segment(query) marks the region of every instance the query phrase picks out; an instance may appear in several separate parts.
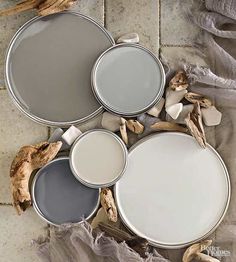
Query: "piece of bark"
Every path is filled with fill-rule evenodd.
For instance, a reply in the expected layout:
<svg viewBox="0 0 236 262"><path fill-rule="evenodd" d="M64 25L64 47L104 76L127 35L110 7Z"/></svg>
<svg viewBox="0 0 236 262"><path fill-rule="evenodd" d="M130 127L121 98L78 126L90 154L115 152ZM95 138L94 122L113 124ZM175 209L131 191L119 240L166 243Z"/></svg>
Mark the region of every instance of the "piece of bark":
<svg viewBox="0 0 236 262"><path fill-rule="evenodd" d="M126 125L128 129L132 132L136 134L142 134L144 130L144 127L139 121L130 119L131 120L126 121Z"/></svg>
<svg viewBox="0 0 236 262"><path fill-rule="evenodd" d="M201 107L208 108L212 106L213 104L213 102L208 98L200 94L195 93L191 92L189 92L185 94L185 99L194 104L194 103L198 102L199 103Z"/></svg>
<svg viewBox="0 0 236 262"><path fill-rule="evenodd" d="M139 253L141 257L146 257L146 252L147 252L149 247L148 242L146 239L138 236L132 236L128 233L121 230L115 227L113 227L107 224L101 223L99 223L99 228L109 236L114 238L118 243L125 241L125 242L127 245L138 253Z"/></svg>
<svg viewBox="0 0 236 262"><path fill-rule="evenodd" d="M47 0L40 4L38 10L38 15L43 16L48 15L53 13L57 13L65 10L71 7L76 1L76 0Z"/></svg>
<svg viewBox="0 0 236 262"><path fill-rule="evenodd" d="M97 212L96 216L93 219L91 223L91 226L94 230L94 228L98 227L99 223L103 222L104 223L109 223L109 220L107 214L105 212L104 208L101 207Z"/></svg>
<svg viewBox="0 0 236 262"><path fill-rule="evenodd" d="M128 136L126 127L126 123L127 121L123 118L121 118L120 132L121 134L122 139L127 146L128 144Z"/></svg>
<svg viewBox="0 0 236 262"><path fill-rule="evenodd" d="M186 74L183 70L179 70L171 80L169 84L169 87L173 90L178 91L187 89L189 85L188 82L188 80Z"/></svg>
<svg viewBox="0 0 236 262"><path fill-rule="evenodd" d="M37 169L42 167L54 158L57 154L61 147L62 142L58 142L52 143L44 142L39 144L26 146L22 147L17 154L12 163L10 171L11 187L12 194L13 198L13 205L16 209L19 215L28 208L31 204L31 198L29 190L29 180L32 172Z"/></svg>
<svg viewBox="0 0 236 262"><path fill-rule="evenodd" d="M75 0L26 0L24 1L19 3L12 7L0 11L0 16L4 16L13 15L20 13L24 11L35 9L37 11L38 15L43 16L63 11L67 9L71 6L77 1Z"/></svg>
<svg viewBox="0 0 236 262"><path fill-rule="evenodd" d="M190 112L185 120L187 126L191 134L197 141L202 148L206 148L206 140L205 133L202 122L202 116L200 106L198 102L194 104L194 107L192 112Z"/></svg>
<svg viewBox="0 0 236 262"><path fill-rule="evenodd" d="M152 125L151 124L151 129L154 131L173 131L186 133L188 131L187 128L184 127L175 123L173 123L165 121L160 121L156 123Z"/></svg>
<svg viewBox="0 0 236 262"><path fill-rule="evenodd" d="M108 188L103 188L101 191L100 195L101 199L101 204L110 221L115 222L117 222L118 215L117 214L117 210L114 199L112 193L112 191Z"/></svg>

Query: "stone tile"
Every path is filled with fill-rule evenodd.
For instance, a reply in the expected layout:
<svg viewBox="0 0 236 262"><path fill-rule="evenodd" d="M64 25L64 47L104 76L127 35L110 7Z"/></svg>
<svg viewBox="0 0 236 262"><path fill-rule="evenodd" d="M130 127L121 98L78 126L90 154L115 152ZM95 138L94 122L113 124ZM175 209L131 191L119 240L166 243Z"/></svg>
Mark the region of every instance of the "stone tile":
<svg viewBox="0 0 236 262"><path fill-rule="evenodd" d="M0 206L0 230L1 234L0 241L0 261L5 262L9 261L10 262L39 262L35 249L31 245L31 240L36 239L40 236L46 236L47 232L47 224L43 222L37 215L32 208L26 211L23 215L19 216L16 213L16 212L12 206Z"/></svg>
<svg viewBox="0 0 236 262"><path fill-rule="evenodd" d="M76 126L83 132L84 132L91 129L97 128L101 128L101 125L102 115L100 115L83 124Z"/></svg>
<svg viewBox="0 0 236 262"><path fill-rule="evenodd" d="M201 31L196 25L189 21L186 17L184 9L191 8L193 1L185 0L180 1L170 0L161 0L160 10L161 16L161 41L160 41L162 45L192 45L194 40Z"/></svg>
<svg viewBox="0 0 236 262"><path fill-rule="evenodd" d="M162 47L160 52L161 54L173 68L178 68L181 63L184 62L191 64L202 66L204 66L207 64L206 63L203 57L199 54L195 48L189 47Z"/></svg>
<svg viewBox="0 0 236 262"><path fill-rule="evenodd" d="M24 145L30 144L42 141L47 139L48 132L46 127L40 125L35 123L26 117L20 112L18 110L11 101L6 90L1 90L0 93L1 108L0 113L0 186L0 203L11 203L11 198L9 186L10 186L9 173L10 164L19 148Z"/></svg>
<svg viewBox="0 0 236 262"><path fill-rule="evenodd" d="M35 16L36 13L33 11L28 11L20 14L4 17L0 17L0 84L3 84L4 75L4 71L5 55L7 48L11 39L17 30L26 22L30 19ZM19 1L11 0L3 0L5 1L0 1L0 9L6 8L10 6L14 6Z"/></svg>
<svg viewBox="0 0 236 262"><path fill-rule="evenodd" d="M93 18L101 24L104 24L104 0L81 0L77 2L71 9L72 10L91 17Z"/></svg>
<svg viewBox="0 0 236 262"><path fill-rule="evenodd" d="M135 32L139 34L141 44L149 48L157 54L158 53L159 39L159 18L158 20L159 13L159 9L158 0L106 0L106 8L105 12L106 26L111 33L116 38L126 33Z"/></svg>

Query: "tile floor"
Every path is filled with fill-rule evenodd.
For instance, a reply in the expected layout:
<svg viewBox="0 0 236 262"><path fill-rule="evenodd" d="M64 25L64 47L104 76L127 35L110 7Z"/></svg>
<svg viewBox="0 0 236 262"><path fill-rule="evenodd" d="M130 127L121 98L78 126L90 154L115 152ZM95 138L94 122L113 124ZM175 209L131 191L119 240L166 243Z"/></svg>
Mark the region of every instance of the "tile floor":
<svg viewBox="0 0 236 262"><path fill-rule="evenodd" d="M1 108L0 113L0 233L0 262L34 262L38 260L30 245L32 239L48 233L48 225L37 217L32 209L19 218L11 205L11 200L9 188L9 167L14 155L20 146L47 139L50 131L48 128L37 124L28 119L17 110L9 98L4 82L4 54L11 38L15 32L22 24L35 15L34 11L5 18L0 18L0 104ZM174 64L184 57L186 60L201 64L205 62L200 58L192 55L193 49L192 45L195 37L201 32L193 25L188 22L183 13L183 7L190 8L188 0L181 1L181 4L174 0L81 0L73 9L82 13L90 16L106 26L115 38L124 33L133 32L137 32L140 36L141 44L153 50L157 55L162 54L165 56ZM12 0L0 1L0 8L4 7L18 1ZM94 127L100 118L83 126L83 130ZM169 257L175 262L180 261L174 251Z"/></svg>

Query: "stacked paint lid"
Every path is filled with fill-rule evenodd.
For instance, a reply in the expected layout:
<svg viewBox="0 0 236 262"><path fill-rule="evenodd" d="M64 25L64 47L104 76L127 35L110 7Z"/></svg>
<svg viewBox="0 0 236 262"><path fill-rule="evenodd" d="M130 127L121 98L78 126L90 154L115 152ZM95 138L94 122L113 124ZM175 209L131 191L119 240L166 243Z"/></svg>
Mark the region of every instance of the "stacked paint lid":
<svg viewBox="0 0 236 262"><path fill-rule="evenodd" d="M102 112L103 108L120 115L131 116L145 112L158 102L163 93L165 78L163 67L157 57L144 47L138 45L126 44L116 46L112 37L106 29L90 18L77 13L69 12L64 12L43 17L34 18L21 27L12 39L7 52L6 61L6 83L11 96L19 109L30 118L40 123L50 126L60 126L65 127L86 121Z"/></svg>

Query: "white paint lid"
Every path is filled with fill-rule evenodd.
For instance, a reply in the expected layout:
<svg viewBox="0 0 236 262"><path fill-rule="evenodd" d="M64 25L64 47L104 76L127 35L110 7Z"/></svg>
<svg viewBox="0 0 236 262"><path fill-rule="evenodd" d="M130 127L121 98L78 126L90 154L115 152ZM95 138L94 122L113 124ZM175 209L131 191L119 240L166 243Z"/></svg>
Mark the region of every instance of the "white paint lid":
<svg viewBox="0 0 236 262"><path fill-rule="evenodd" d="M78 180L85 185L89 187L96 188L104 187L113 185L116 181L118 181L123 174L126 168L127 164L127 155L128 153L125 145L121 139L118 136L111 132L103 129L96 129L84 133L76 140L71 149L70 156L70 166L73 173Z"/></svg>
<svg viewBox="0 0 236 262"><path fill-rule="evenodd" d="M225 166L222 160L218 154L209 144L205 150L201 148L192 137L184 134L176 133L162 133L145 138L134 147L129 154L129 163L125 173L115 186L115 195L119 212L122 219L129 229L138 235L148 239L152 245L168 248L177 248L185 246L201 239L211 233L218 225L223 218L228 206L230 195L230 184L228 174Z"/></svg>

